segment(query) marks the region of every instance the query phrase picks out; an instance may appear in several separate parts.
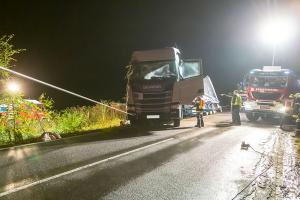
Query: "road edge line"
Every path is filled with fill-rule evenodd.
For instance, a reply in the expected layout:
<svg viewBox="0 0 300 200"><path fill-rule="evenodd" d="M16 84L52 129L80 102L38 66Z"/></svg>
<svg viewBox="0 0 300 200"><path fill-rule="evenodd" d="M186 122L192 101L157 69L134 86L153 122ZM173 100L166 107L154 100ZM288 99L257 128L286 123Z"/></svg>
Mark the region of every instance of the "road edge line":
<svg viewBox="0 0 300 200"><path fill-rule="evenodd" d="M104 159L99 161L95 162L67 171L48 177L22 186L11 189L7 191L3 192L0 193L0 197L3 197L16 192L32 187L36 185L50 181L67 175L95 166L121 157L126 156L133 153L152 147L160 144L168 142L175 139L173 137L151 144L135 149Z"/></svg>

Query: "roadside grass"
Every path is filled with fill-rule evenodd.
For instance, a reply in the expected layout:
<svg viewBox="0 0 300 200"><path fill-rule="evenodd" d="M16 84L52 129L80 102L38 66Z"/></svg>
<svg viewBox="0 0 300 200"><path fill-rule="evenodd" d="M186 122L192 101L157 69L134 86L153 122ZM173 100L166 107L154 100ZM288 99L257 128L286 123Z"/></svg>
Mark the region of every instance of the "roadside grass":
<svg viewBox="0 0 300 200"><path fill-rule="evenodd" d="M125 115L100 105L93 106L89 106L75 107L67 108L61 111L52 111L47 118L42 120L32 119L20 120L16 123L16 127L14 130L9 127L9 123L3 123L8 121L3 116L0 126L0 147L13 146L19 144L24 144L41 141L40 137L43 132L52 132L61 134L62 137L67 137L77 135L86 134L92 131L99 130L108 130L111 128L120 126L120 121L125 119ZM125 106L121 104L111 103L114 107L125 110Z"/></svg>

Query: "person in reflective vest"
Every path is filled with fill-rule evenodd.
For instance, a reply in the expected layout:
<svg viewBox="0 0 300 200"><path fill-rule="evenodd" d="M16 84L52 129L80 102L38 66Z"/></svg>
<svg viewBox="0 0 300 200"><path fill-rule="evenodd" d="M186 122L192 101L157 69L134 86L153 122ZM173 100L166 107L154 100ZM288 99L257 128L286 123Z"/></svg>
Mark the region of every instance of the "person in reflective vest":
<svg viewBox="0 0 300 200"><path fill-rule="evenodd" d="M201 96L197 96L193 101L194 107L196 107L196 114L197 122L196 127L200 127L198 128L204 127L203 112L205 104L205 102Z"/></svg>
<svg viewBox="0 0 300 200"><path fill-rule="evenodd" d="M242 99L237 90L236 89L233 93L233 96L231 102L232 119L232 124L235 125L241 125L240 114L240 110L242 106Z"/></svg>

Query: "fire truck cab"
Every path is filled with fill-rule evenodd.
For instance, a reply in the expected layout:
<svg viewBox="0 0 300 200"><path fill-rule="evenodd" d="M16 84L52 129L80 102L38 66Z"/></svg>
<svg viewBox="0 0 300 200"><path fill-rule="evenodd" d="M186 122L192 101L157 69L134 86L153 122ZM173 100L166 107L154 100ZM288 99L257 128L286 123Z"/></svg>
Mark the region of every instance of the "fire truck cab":
<svg viewBox="0 0 300 200"><path fill-rule="evenodd" d="M292 71L288 69L283 69L279 66L264 66L263 69L253 69L245 76L244 81L244 90L247 94L247 99L244 103L244 106L247 118L251 121L256 121L260 117L264 119L271 118L276 118L281 117L287 110L291 108L293 102L288 98L290 94L299 91L299 86L296 75Z"/></svg>

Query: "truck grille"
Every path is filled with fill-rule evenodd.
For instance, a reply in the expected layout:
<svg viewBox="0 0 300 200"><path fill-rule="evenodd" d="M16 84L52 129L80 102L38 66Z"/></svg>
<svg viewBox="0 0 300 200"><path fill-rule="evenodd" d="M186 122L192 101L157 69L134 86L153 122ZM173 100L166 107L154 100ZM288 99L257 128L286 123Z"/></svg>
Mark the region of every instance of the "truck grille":
<svg viewBox="0 0 300 200"><path fill-rule="evenodd" d="M253 92L252 94L255 99L262 100L279 100L277 99L281 98L282 94L278 93L265 93Z"/></svg>
<svg viewBox="0 0 300 200"><path fill-rule="evenodd" d="M156 112L170 112L170 108L172 97L172 91L166 91L162 92L151 92L153 93L148 92L142 93L138 93L134 92L133 94L136 111L139 113L144 112L149 112L147 113Z"/></svg>
<svg viewBox="0 0 300 200"><path fill-rule="evenodd" d="M264 106L265 105L270 106L274 106L274 102L272 101L259 101L258 100L257 105L263 105Z"/></svg>

